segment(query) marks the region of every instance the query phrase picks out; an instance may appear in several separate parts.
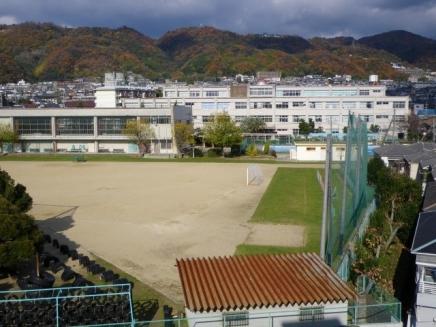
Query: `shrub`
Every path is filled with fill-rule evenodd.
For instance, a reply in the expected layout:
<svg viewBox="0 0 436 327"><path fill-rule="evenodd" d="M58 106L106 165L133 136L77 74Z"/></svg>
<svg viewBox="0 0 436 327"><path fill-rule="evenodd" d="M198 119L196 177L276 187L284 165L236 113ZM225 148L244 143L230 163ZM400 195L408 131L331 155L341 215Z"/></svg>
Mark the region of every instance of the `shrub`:
<svg viewBox="0 0 436 327"><path fill-rule="evenodd" d="M277 158L277 154L275 150L271 150L270 152L271 156L274 156L272 157Z"/></svg>
<svg viewBox="0 0 436 327"><path fill-rule="evenodd" d="M207 157L220 157L222 154L222 149L220 148L210 148L212 149L208 149L207 153Z"/></svg>
<svg viewBox="0 0 436 327"><path fill-rule="evenodd" d="M258 151L256 145L257 144L250 144L246 149L246 155L253 157L258 155Z"/></svg>
<svg viewBox="0 0 436 327"><path fill-rule="evenodd" d="M271 143L267 142L264 144L264 148L263 150L264 154L268 155L270 152L270 144Z"/></svg>

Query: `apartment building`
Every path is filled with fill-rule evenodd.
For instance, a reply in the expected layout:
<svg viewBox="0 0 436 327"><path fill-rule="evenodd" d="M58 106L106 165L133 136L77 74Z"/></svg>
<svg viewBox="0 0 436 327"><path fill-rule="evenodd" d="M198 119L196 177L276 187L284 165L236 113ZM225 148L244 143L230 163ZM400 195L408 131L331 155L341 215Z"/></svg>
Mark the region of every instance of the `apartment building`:
<svg viewBox="0 0 436 327"><path fill-rule="evenodd" d="M169 108L175 104L190 106L192 111L194 127L203 127L216 113L226 112L238 123L248 116L257 117L265 121L269 132L279 135L299 135L298 127L300 120L314 120L316 128L321 128L325 131L336 133L341 132L348 122L348 116L350 112L360 116L368 123L368 127L372 124L379 126L382 131L394 128L396 133L406 133L405 125L409 111L409 96L387 96L385 86L369 84L343 85L330 86L320 85L269 84L259 83L255 85L245 84L228 85L216 84L199 84L189 85L176 83L161 85L162 93L161 97L152 96L149 89L134 89L127 87L115 86L106 86L96 90L96 107L105 106L114 106L127 109L136 108Z"/></svg>

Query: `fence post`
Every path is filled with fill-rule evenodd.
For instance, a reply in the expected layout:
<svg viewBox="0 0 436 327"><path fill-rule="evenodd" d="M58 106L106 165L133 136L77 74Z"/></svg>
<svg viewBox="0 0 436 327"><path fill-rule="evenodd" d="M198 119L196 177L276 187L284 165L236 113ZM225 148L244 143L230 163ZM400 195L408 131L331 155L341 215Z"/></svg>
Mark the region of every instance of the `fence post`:
<svg viewBox="0 0 436 327"><path fill-rule="evenodd" d="M57 327L61 326L59 324L59 303L58 294L56 297L56 325Z"/></svg>

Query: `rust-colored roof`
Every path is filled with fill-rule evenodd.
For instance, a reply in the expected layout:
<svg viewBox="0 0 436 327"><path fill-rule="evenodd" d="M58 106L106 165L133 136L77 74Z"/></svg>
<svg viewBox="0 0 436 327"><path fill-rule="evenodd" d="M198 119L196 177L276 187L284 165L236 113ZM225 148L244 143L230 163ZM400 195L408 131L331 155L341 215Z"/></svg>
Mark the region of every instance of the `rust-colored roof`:
<svg viewBox="0 0 436 327"><path fill-rule="evenodd" d="M192 311L210 311L288 305L295 305L344 301L355 298L355 294L322 260L319 256L313 253L305 254L269 255L238 256L184 259L177 260L177 265L183 289L186 307Z"/></svg>

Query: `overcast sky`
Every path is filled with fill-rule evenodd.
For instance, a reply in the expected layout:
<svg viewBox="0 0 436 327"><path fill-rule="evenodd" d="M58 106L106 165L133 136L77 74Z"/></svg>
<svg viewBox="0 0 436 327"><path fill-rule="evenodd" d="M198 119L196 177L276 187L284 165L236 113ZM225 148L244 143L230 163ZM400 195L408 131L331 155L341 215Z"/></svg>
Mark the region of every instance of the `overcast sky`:
<svg viewBox="0 0 436 327"><path fill-rule="evenodd" d="M117 27L125 25L136 29L152 37L158 37L168 31L179 27L208 25L240 33L263 33L294 34L307 37L318 36L335 36L342 35L359 37L397 29L403 29L436 39L436 0L0 0L0 24L12 24L26 21L49 22L69 26L96 26Z"/></svg>

